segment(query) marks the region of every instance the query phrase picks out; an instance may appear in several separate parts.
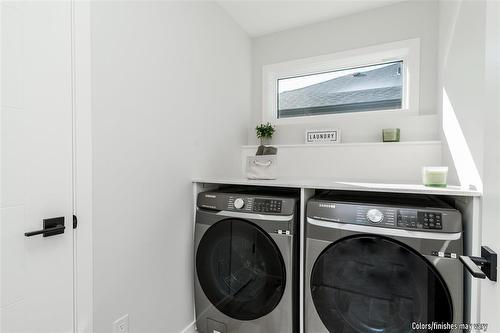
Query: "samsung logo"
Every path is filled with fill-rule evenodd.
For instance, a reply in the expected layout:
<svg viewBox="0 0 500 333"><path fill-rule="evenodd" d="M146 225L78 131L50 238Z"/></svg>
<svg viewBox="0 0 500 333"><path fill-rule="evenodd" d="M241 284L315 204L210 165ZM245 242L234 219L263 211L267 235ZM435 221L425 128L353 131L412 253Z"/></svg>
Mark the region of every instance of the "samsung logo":
<svg viewBox="0 0 500 333"><path fill-rule="evenodd" d="M329 208L334 209L336 207L335 204L330 204L320 203L319 206L321 208Z"/></svg>
<svg viewBox="0 0 500 333"><path fill-rule="evenodd" d="M205 197L208 198L216 198L216 195L206 194L205 193Z"/></svg>

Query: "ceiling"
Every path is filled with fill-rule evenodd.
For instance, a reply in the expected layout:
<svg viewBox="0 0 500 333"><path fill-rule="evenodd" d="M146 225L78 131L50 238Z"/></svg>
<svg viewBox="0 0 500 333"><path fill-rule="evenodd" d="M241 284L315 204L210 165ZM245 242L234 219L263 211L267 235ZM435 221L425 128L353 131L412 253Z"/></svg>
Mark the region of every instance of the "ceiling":
<svg viewBox="0 0 500 333"><path fill-rule="evenodd" d="M349 15L399 2L405 0L340 0L318 1L263 1L256 0L254 1L217 1L217 2L250 36L255 37L326 20L333 18Z"/></svg>

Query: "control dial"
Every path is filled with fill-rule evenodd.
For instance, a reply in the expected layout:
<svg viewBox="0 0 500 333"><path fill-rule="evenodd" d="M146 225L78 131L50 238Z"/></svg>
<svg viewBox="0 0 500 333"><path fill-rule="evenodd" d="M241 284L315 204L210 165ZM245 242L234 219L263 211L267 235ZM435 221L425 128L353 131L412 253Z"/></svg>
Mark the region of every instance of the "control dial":
<svg viewBox="0 0 500 333"><path fill-rule="evenodd" d="M242 209L244 207L245 203L243 199L241 198L236 198L234 202L234 207L237 209Z"/></svg>
<svg viewBox="0 0 500 333"><path fill-rule="evenodd" d="M368 220L373 223L380 223L383 219L384 217L381 211L377 209L369 209L366 215Z"/></svg>

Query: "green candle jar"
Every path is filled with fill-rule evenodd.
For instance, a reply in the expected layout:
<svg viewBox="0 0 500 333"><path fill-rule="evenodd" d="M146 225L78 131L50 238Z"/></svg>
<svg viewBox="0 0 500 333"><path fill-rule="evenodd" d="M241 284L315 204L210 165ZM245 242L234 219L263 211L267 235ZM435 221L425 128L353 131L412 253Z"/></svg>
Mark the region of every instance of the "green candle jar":
<svg viewBox="0 0 500 333"><path fill-rule="evenodd" d="M436 187L447 187L447 179L448 167L423 167L422 170L423 183L425 186Z"/></svg>
<svg viewBox="0 0 500 333"><path fill-rule="evenodd" d="M382 132L383 142L399 142L400 140L400 129L398 128L386 128L388 129L383 129Z"/></svg>

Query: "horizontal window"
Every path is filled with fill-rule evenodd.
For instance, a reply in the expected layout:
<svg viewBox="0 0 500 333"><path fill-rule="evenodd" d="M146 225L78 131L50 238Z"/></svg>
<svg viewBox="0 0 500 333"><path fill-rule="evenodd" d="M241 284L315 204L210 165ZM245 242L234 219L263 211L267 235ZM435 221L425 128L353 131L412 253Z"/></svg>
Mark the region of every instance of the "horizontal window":
<svg viewBox="0 0 500 333"><path fill-rule="evenodd" d="M356 119L367 116L372 117L384 117L393 114L417 115L419 111L420 39L410 39L329 54L277 63L263 66L262 97L262 121L278 124L290 124L321 123L325 121L332 121L340 116Z"/></svg>
<svg viewBox="0 0 500 333"><path fill-rule="evenodd" d="M402 109L403 100L403 61L396 61L373 65L300 76L278 79L278 93L277 100L278 118L285 118L333 114L351 112Z"/></svg>

